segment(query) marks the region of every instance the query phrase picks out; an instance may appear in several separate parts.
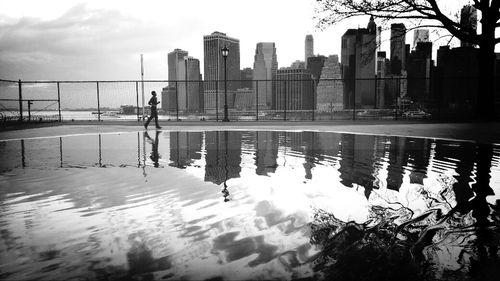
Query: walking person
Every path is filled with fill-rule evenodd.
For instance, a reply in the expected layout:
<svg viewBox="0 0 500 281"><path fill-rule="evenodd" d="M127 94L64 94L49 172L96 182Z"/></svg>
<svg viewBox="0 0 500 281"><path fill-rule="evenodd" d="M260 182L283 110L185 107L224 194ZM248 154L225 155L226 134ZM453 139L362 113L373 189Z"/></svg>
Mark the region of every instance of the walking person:
<svg viewBox="0 0 500 281"><path fill-rule="evenodd" d="M161 128L158 123L157 104L161 103L158 101L157 100L155 91L153 91L151 92L152 96L148 103L150 105L151 113L150 117L148 119L144 125L144 126L147 130L147 128L150 122L154 117L155 119L155 124L157 129L161 129Z"/></svg>

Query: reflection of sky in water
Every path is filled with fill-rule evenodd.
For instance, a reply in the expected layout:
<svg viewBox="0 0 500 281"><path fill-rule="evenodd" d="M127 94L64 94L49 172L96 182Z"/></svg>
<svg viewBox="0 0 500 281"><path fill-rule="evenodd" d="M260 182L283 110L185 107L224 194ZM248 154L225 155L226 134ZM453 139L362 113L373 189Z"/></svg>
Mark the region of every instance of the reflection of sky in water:
<svg viewBox="0 0 500 281"><path fill-rule="evenodd" d="M311 232L309 225L317 209L327 210L343 221L365 222L371 217L370 206L378 206L394 208L407 207L414 215L399 217L399 223L437 208L447 212L458 203L467 201L481 193L474 184L487 182L492 189L485 198L492 206L500 193L500 147L491 145L422 139L307 132L254 132L227 131L223 132L181 132L105 134L0 142L0 150L3 160L0 164L0 228L0 270L6 278L20 279L35 278L65 279L84 276L92 278L117 278L140 274L151 274L155 277L199 279L220 276L230 279L281 278L296 278L312 276L311 262L320 250L309 243ZM453 268L458 266L449 261L456 251L451 243L437 254L445 267Z"/></svg>

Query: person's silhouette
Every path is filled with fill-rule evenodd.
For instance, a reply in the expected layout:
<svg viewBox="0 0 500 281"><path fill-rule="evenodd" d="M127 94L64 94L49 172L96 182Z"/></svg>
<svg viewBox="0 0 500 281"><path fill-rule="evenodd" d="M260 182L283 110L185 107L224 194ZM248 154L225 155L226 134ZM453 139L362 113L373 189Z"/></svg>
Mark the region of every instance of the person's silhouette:
<svg viewBox="0 0 500 281"><path fill-rule="evenodd" d="M151 110L151 114L150 116L144 125L144 126L147 130L147 128L150 122L154 117L155 121L155 124L157 129L161 129L161 128L158 123L157 104L161 103L158 101L157 100L155 91L153 91L151 92L152 96L148 103L150 106Z"/></svg>

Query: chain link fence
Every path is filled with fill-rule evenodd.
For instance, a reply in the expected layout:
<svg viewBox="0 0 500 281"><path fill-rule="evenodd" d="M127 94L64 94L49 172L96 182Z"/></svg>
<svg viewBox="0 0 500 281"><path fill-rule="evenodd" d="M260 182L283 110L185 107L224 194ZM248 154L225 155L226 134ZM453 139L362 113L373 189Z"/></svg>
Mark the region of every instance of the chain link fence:
<svg viewBox="0 0 500 281"><path fill-rule="evenodd" d="M165 121L213 120L218 121L264 121L268 120L295 121L337 120L420 119L472 118L477 110L476 100L478 79L473 77L452 77L437 79L393 76L380 78L376 77L367 79L310 79L215 81L33 81L0 80L0 116L2 122L31 122L84 120L89 121L118 120L132 120L141 121L150 114L148 103L152 91L157 92L159 119ZM495 102L496 108L500 108L500 100L497 93Z"/></svg>

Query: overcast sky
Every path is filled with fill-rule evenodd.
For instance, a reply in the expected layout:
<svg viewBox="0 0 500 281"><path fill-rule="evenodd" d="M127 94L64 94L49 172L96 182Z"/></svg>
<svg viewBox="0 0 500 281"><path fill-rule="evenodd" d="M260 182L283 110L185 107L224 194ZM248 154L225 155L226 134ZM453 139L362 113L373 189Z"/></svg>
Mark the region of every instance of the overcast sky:
<svg viewBox="0 0 500 281"><path fill-rule="evenodd" d="M306 34L314 34L315 54L340 54L340 38L347 28L366 27L368 19L362 18L345 22L322 31L315 27L314 10L314 0L162 0L121 1L117 0L43 0L0 0L0 79L45 80L140 80L140 54L144 54L145 79L167 79L167 54L177 47L187 51L190 55L200 60L203 72L203 36L218 30L240 40L241 68L252 67L256 42L276 42L279 67L289 66L294 60L304 60L304 40ZM411 41L411 33L406 40Z"/></svg>

